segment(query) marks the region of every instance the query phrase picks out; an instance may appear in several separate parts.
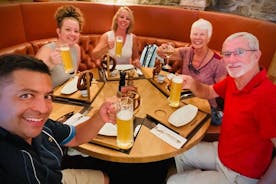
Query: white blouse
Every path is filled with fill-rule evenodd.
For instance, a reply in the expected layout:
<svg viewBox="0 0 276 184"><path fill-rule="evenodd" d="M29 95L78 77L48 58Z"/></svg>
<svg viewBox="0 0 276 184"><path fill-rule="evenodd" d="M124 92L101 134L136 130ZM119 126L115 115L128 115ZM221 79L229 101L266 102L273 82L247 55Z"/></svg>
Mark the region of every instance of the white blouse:
<svg viewBox="0 0 276 184"><path fill-rule="evenodd" d="M127 34L126 39L122 48L122 55L119 57L115 55L115 46L111 49L109 49L109 53L111 57L112 57L116 60L117 64L130 64L130 63L132 56L133 38L133 34L131 33L129 34ZM107 31L108 40L115 40L115 35L114 31L109 31L108 33Z"/></svg>

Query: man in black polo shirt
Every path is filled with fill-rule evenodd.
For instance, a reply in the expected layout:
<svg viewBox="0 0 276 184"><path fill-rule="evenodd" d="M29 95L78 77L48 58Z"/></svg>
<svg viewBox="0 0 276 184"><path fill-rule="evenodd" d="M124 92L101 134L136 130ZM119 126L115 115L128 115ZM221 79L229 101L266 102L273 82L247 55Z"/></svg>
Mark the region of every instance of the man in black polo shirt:
<svg viewBox="0 0 276 184"><path fill-rule="evenodd" d="M0 57L0 156L0 183L18 183L22 184L27 183L49 183L53 184L58 183L108 183L109 179L103 172L92 170L60 170L63 153L62 146L75 146L87 142L95 137L105 122L115 122L115 111L112 107L111 102L107 102L103 103L98 112L93 115L89 120L75 127L56 122L48 118L52 108L52 86L50 74L48 67L41 61L32 57L20 55L4 55Z"/></svg>

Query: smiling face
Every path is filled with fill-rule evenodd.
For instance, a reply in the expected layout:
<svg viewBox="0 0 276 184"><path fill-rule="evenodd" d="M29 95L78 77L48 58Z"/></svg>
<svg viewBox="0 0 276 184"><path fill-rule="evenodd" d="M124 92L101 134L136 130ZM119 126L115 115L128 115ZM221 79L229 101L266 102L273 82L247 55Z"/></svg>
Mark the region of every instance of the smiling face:
<svg viewBox="0 0 276 184"><path fill-rule="evenodd" d="M223 59L225 63L228 72L230 76L234 78L238 78L243 76L248 73L255 72L253 71L258 70L258 62L261 54L259 50L254 50L249 47L248 40L242 37L237 37L237 38L230 40L224 44L222 49L223 53L231 53L230 56L223 56ZM234 54L231 52L236 52L240 50L243 50L243 53L239 55L240 54Z"/></svg>
<svg viewBox="0 0 276 184"><path fill-rule="evenodd" d="M19 136L25 140L30 144L32 139L40 134L45 123L52 109L52 85L50 76L44 73L37 72L26 70L17 70L12 73L10 77L0 84L1 89L0 96L0 126L5 129L11 133Z"/></svg>
<svg viewBox="0 0 276 184"><path fill-rule="evenodd" d="M131 20L131 18L129 12L125 9L121 9L119 13L117 19L118 28L123 30L127 30L128 26L129 27Z"/></svg>
<svg viewBox="0 0 276 184"><path fill-rule="evenodd" d="M62 43L68 43L70 46L75 44L78 43L80 34L80 27L79 23L76 19L72 18L64 18L62 22L62 24L60 28L57 28L57 32L59 39Z"/></svg>
<svg viewBox="0 0 276 184"><path fill-rule="evenodd" d="M208 30L206 29L202 29L197 27L193 27L195 28L192 28L190 36L192 47L196 48L194 49L200 48L207 47L207 45L209 41L208 34Z"/></svg>

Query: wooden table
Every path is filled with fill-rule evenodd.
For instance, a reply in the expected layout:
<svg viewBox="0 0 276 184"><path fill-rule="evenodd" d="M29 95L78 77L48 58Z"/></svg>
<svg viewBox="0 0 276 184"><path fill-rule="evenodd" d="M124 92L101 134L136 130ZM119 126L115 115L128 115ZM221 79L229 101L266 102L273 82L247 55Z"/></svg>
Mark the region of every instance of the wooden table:
<svg viewBox="0 0 276 184"><path fill-rule="evenodd" d="M189 149L196 144L202 139L210 124L210 118L191 139L191 140L180 149L176 149L151 133L149 128L142 126L131 150L128 154L107 148L94 144L89 143L83 144L75 148L80 151L93 157L108 161L123 163L145 163L165 160L173 157ZM170 124L169 124L167 120L170 114L177 109L168 106L168 98L147 79L140 79L138 80L134 80L134 85L138 87L138 91L141 96L141 105L135 115L135 116L143 118L148 114L153 115L164 124L178 132L183 136L187 136L187 130L191 129L190 123L182 127L177 128ZM100 106L106 98L115 96L118 88L118 81L107 81L92 103L92 109L88 115L92 115ZM57 103L54 103L54 108L51 117L54 119L65 113L73 110L80 111L82 107L81 106L65 105L61 105ZM181 102L181 106L188 104L192 104L197 106L201 112L210 112L208 101L194 97L192 98L186 99Z"/></svg>

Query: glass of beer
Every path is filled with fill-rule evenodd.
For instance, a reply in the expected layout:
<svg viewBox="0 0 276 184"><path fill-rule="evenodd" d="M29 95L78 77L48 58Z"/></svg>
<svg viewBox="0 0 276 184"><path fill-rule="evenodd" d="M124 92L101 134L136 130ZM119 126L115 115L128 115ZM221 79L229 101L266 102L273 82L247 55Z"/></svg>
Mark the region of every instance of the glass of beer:
<svg viewBox="0 0 276 184"><path fill-rule="evenodd" d="M169 105L172 107L177 107L179 106L181 93L183 80L181 76L174 76L172 80L170 92L169 101Z"/></svg>
<svg viewBox="0 0 276 184"><path fill-rule="evenodd" d="M117 57L121 57L122 53L123 41L123 37L121 36L116 36L115 52L115 54Z"/></svg>
<svg viewBox="0 0 276 184"><path fill-rule="evenodd" d="M117 112L116 116L117 130L117 146L122 149L128 149L132 147L134 141L133 134L133 99L132 99L128 97L121 97L117 105Z"/></svg>
<svg viewBox="0 0 276 184"><path fill-rule="evenodd" d="M70 74L74 73L74 69L71 55L69 46L66 44L62 44L58 46L60 47L59 48L61 55L63 64L65 72L66 73L70 73Z"/></svg>

